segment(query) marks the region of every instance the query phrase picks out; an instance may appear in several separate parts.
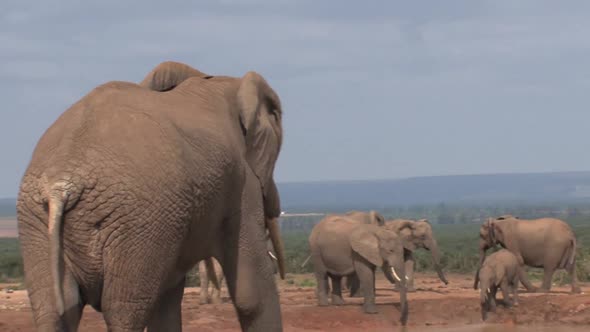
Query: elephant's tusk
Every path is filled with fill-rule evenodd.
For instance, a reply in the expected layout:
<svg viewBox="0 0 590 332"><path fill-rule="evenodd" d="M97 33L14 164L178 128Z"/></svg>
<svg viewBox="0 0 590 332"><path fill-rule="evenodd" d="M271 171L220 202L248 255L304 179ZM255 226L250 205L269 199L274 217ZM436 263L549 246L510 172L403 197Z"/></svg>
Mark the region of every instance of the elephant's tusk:
<svg viewBox="0 0 590 332"><path fill-rule="evenodd" d="M491 293L491 292L490 288L487 288L487 293Z"/></svg>
<svg viewBox="0 0 590 332"><path fill-rule="evenodd" d="M401 280L399 276L397 274L394 268L395 267L391 267L391 269L392 273L398 282L401 282Z"/></svg>
<svg viewBox="0 0 590 332"><path fill-rule="evenodd" d="M269 250L268 253L272 259L276 260L278 261L277 257Z"/></svg>
<svg viewBox="0 0 590 332"><path fill-rule="evenodd" d="M405 279L408 280L409 280L409 278L406 274Z"/></svg>

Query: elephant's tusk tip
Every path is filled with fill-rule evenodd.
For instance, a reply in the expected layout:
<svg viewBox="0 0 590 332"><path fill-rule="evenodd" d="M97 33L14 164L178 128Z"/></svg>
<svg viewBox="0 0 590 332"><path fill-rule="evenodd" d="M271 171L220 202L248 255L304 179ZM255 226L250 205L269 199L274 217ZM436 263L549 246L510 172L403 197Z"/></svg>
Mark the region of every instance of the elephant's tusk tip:
<svg viewBox="0 0 590 332"><path fill-rule="evenodd" d="M268 253L272 259L277 260L278 260L276 256L269 250Z"/></svg>

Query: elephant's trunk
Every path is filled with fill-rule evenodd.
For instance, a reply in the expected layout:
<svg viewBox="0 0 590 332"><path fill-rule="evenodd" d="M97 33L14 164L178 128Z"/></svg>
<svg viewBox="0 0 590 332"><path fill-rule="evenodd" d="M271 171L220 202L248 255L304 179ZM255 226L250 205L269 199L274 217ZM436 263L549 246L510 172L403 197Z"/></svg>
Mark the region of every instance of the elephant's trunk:
<svg viewBox="0 0 590 332"><path fill-rule="evenodd" d="M488 293L488 288L482 288L480 291L480 302L481 310L482 320L485 321L487 317L487 313L489 309L488 306L488 298L489 294Z"/></svg>
<svg viewBox="0 0 590 332"><path fill-rule="evenodd" d="M440 252L437 243L433 240L430 245L431 256L432 258L433 264L441 281L446 284L448 284L448 281L442 269L440 262Z"/></svg>
<svg viewBox="0 0 590 332"><path fill-rule="evenodd" d="M403 327L406 325L408 318L408 313L409 311L407 299L407 278L404 265L402 263L401 270L401 277L399 282L400 288L399 286L400 300L400 321Z"/></svg>
<svg viewBox="0 0 590 332"><path fill-rule="evenodd" d="M269 235L275 252L276 253L277 261L279 272L281 279L285 279L285 265L284 250L282 240L278 223L278 218L266 218L266 225L269 231Z"/></svg>

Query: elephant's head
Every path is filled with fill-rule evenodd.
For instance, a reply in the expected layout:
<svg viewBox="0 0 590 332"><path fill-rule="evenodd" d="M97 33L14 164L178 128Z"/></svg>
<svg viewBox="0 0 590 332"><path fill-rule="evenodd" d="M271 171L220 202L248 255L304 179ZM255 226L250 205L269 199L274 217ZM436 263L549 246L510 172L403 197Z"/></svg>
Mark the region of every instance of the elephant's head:
<svg viewBox="0 0 590 332"><path fill-rule="evenodd" d="M484 265L480 270L479 274L480 278L480 301L482 317L483 320L486 320L487 316L487 312L489 311L490 296L493 296L492 289L499 285L504 275L503 269L495 269L491 266Z"/></svg>
<svg viewBox="0 0 590 332"><path fill-rule="evenodd" d="M404 259L404 246L403 239L394 232L375 225L367 225L363 224L355 228L351 233L349 239L352 249L355 253L376 267L381 267L388 280L393 283L399 283L400 287L401 319L402 324L406 324L408 314L406 278Z"/></svg>
<svg viewBox="0 0 590 332"><path fill-rule="evenodd" d="M404 220L398 223L387 223L386 228L394 230L397 233L401 235L404 240L404 245L407 250L413 251L419 248L422 248L430 251L433 264L437 272L440 279L443 283L448 284L448 281L445 276L440 263L440 251L430 223L427 219L421 219L416 221L408 220Z"/></svg>
<svg viewBox="0 0 590 332"><path fill-rule="evenodd" d="M234 105L232 117L236 122L235 127L243 138L244 146L244 157L260 184L264 204L265 222L277 255L280 275L284 280L284 253L278 223L278 218L281 211L279 194L273 176L275 166L282 144L282 107L278 96L261 75L250 71L240 78L234 78L222 76L217 77L205 74L187 65L175 62L164 62L152 70L144 79L140 85L146 88L157 91L167 91L177 88L183 81L198 79L218 81L222 84L227 84L228 98L230 98L229 105Z"/></svg>

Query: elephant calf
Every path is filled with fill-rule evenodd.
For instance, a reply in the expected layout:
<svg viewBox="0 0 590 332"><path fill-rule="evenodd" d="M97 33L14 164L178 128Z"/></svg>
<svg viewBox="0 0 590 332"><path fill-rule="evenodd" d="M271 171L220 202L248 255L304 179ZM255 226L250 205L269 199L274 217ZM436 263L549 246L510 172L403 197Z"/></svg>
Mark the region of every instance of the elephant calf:
<svg viewBox="0 0 590 332"><path fill-rule="evenodd" d="M328 306L328 278L332 279L332 304L339 305L344 303L341 292L341 278L346 276L357 275L364 295L364 303L363 308L365 313L377 313L374 289L376 267L381 267L391 283L400 283L401 322L405 325L407 321L408 309L406 294L405 268L403 258L404 249L402 239L394 232L375 225L362 224L342 216L336 218L332 217L324 219L314 227L309 238L310 249L317 282L317 299L320 306Z"/></svg>
<svg viewBox="0 0 590 332"><path fill-rule="evenodd" d="M480 270L480 299L482 319L486 320L488 311L495 311L496 305L496 293L498 288L502 289L504 304L508 307L512 306L509 296L511 290L514 297L514 303L517 304L518 300L517 290L519 283L519 275L521 267L515 255L505 249L501 249L486 258Z"/></svg>

